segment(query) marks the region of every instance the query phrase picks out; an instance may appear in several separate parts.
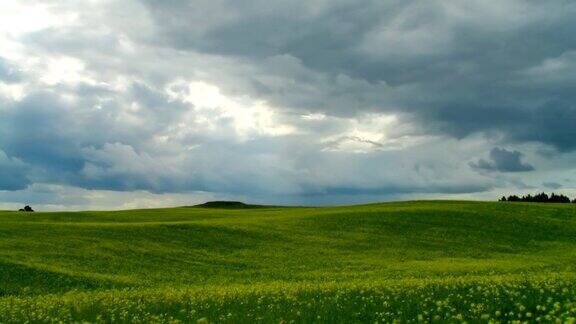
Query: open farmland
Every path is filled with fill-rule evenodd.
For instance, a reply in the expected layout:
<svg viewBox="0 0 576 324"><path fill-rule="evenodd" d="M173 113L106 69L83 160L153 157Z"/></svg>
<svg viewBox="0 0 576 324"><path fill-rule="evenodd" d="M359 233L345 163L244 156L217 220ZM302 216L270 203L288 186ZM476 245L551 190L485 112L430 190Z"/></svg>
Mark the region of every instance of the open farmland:
<svg viewBox="0 0 576 324"><path fill-rule="evenodd" d="M153 209L109 212L0 213L0 322L82 322L262 322L269 323L433 321L574 321L576 314L576 206L551 204L423 201L326 208L244 208L240 209L196 208Z"/></svg>

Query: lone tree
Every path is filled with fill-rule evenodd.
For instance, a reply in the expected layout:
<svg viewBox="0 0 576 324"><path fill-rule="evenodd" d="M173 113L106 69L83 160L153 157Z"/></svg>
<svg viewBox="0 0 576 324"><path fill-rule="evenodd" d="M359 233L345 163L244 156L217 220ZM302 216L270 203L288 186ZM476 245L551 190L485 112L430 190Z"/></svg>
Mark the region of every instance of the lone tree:
<svg viewBox="0 0 576 324"><path fill-rule="evenodd" d="M30 212L34 212L34 211L30 206L26 205L23 209L19 209L19 211Z"/></svg>

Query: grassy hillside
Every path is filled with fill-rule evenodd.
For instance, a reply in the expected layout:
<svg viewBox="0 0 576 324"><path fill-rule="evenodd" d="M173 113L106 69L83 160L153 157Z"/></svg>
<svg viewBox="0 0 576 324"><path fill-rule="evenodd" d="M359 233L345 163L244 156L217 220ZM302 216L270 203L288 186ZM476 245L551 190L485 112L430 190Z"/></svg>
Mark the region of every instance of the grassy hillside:
<svg viewBox="0 0 576 324"><path fill-rule="evenodd" d="M432 202L410 202L327 208L184 208L99 212L36 213L0 212L0 322L31 320L48 322L62 320L167 322L171 320L232 322L247 321L345 322L401 319L446 320L499 318L506 320L538 316L565 319L575 316L576 205L436 201ZM469 304L484 305L477 310ZM495 295L504 299L493 303Z"/></svg>

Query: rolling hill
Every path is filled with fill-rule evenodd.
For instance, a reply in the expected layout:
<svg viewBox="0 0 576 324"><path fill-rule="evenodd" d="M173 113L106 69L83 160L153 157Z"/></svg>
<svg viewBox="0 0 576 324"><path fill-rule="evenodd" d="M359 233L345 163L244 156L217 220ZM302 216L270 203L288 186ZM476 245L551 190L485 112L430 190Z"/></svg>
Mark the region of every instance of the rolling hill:
<svg viewBox="0 0 576 324"><path fill-rule="evenodd" d="M38 321L147 322L317 322L416 321L512 319L568 319L575 316L576 288L576 205L450 201L415 201L338 207L308 208L207 206L102 212L64 212L36 213L0 212L0 322Z"/></svg>

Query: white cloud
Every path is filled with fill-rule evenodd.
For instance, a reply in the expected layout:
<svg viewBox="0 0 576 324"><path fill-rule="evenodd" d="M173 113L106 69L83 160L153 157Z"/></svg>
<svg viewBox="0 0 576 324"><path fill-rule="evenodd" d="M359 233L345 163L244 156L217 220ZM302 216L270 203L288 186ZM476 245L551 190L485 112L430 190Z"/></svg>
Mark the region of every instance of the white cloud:
<svg viewBox="0 0 576 324"><path fill-rule="evenodd" d="M194 81L188 82L180 80L167 85L166 91L171 100L180 100L189 104L195 108L188 112L188 120L195 120L197 124L203 124L205 128L215 131L221 126L220 121L224 119L229 119L230 126L235 130L236 135L245 140L257 136L278 136L291 134L297 131L295 127L286 124L282 124L275 118L276 114L273 108L267 105L265 101L252 99L248 96L238 97L225 96L217 86L201 81ZM182 120L181 125L185 127L191 124Z"/></svg>
<svg viewBox="0 0 576 324"><path fill-rule="evenodd" d="M74 84L83 81L90 81L90 79L86 78L84 74L85 73L85 67L82 61L72 57L60 57L58 58L47 58L45 70L40 73L40 81L41 81L49 85L54 85L60 83Z"/></svg>
<svg viewBox="0 0 576 324"><path fill-rule="evenodd" d="M71 13L64 14L64 15L51 12L49 5L40 3L26 3L16 0L2 0L2 9L0 12L0 32L6 36L13 37L18 37L24 34L37 31L51 27L56 27L71 23L76 19L76 15Z"/></svg>

